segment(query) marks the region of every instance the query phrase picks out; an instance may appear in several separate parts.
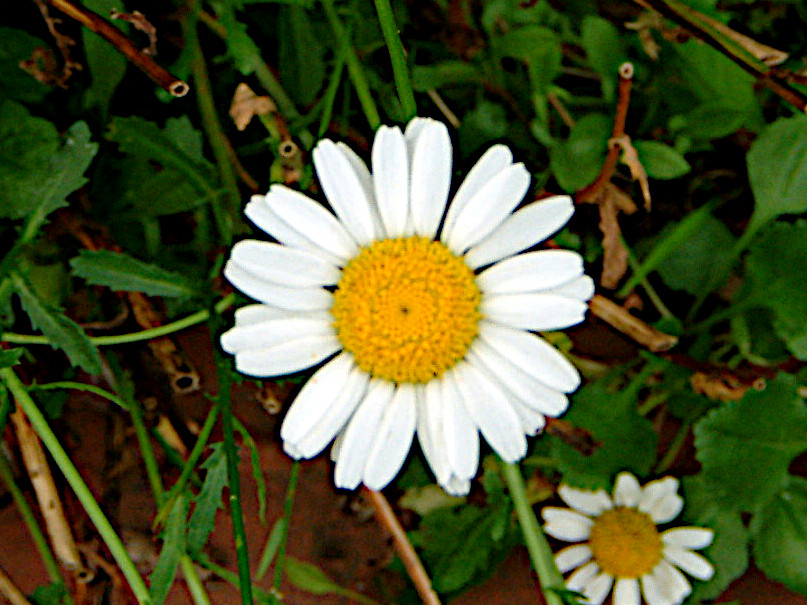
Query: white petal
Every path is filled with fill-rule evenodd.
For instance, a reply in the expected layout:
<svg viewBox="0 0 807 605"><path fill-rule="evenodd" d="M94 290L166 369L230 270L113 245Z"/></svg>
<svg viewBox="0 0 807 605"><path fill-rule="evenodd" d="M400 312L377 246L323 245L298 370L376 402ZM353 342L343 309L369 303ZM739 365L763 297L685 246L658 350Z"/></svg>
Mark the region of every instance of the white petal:
<svg viewBox="0 0 807 605"><path fill-rule="evenodd" d="M663 559L656 566L651 573L641 577L642 591L648 605L679 605L691 591L691 587L684 575Z"/></svg>
<svg viewBox="0 0 807 605"><path fill-rule="evenodd" d="M451 180L452 162L452 151L450 137L444 124L430 119L420 127L414 140L411 167L410 206L416 234L430 239L434 239L445 209Z"/></svg>
<svg viewBox="0 0 807 605"><path fill-rule="evenodd" d="M621 605L641 605L641 596L639 583L637 579L633 578L621 578L616 580L613 596L613 603Z"/></svg>
<svg viewBox="0 0 807 605"><path fill-rule="evenodd" d="M560 572L563 574L573 569L578 567L592 558L593 554L590 548L586 543L567 547L559 551L555 556L555 562Z"/></svg>
<svg viewBox="0 0 807 605"><path fill-rule="evenodd" d="M497 228L521 201L529 188L531 178L523 164L517 163L504 169L482 186L468 202L462 212L458 213L450 232L446 234L445 243L454 254L461 254L487 236Z"/></svg>
<svg viewBox="0 0 807 605"><path fill-rule="evenodd" d="M403 384L398 386L392 399L385 410L376 434L367 437L373 441L373 446L369 453L363 476L363 483L369 488L377 491L383 489L399 472L409 452L416 427L416 408L415 389L413 385Z"/></svg>
<svg viewBox="0 0 807 605"><path fill-rule="evenodd" d="M245 374L258 377L280 376L290 374L315 365L330 356L342 347L335 335L331 336L313 335L282 341L259 348L246 349L235 353L235 366L238 371Z"/></svg>
<svg viewBox="0 0 807 605"><path fill-rule="evenodd" d="M683 500L677 493L679 483L675 477L665 477L664 479L653 481L644 486L638 506L639 510L648 514L655 523L660 524L666 523L677 517L683 507Z"/></svg>
<svg viewBox="0 0 807 605"><path fill-rule="evenodd" d="M236 327L242 327L280 319L313 319L330 323L334 320L328 311L314 311L310 312L302 311L290 311L262 304L252 304L236 309L234 314Z"/></svg>
<svg viewBox="0 0 807 605"><path fill-rule="evenodd" d="M713 530L705 528L693 527L680 527L664 531L661 535L663 542L668 545L691 549L701 549L710 545L714 536Z"/></svg>
<svg viewBox="0 0 807 605"><path fill-rule="evenodd" d="M280 285L269 281L262 277L255 274L236 263L228 262L225 266L223 272L225 276L232 285L245 294L250 297L271 306L291 311L322 311L330 309L333 305L333 295L325 289L318 287L299 288Z"/></svg>
<svg viewBox="0 0 807 605"><path fill-rule="evenodd" d="M546 422L544 414L537 412L524 404L517 398L514 395L511 402L521 422L522 431L529 436L534 436L544 429Z"/></svg>
<svg viewBox="0 0 807 605"><path fill-rule="evenodd" d="M244 326L236 324L236 326L224 333L221 338L221 346L228 353L235 354L252 349L262 349L284 343L288 341L306 339L312 337L318 337L325 341L336 335L333 326L328 322L321 319L295 318L280 318Z"/></svg>
<svg viewBox="0 0 807 605"><path fill-rule="evenodd" d="M568 298L583 301L587 301L591 299L595 292L595 284L591 277L583 275L559 287L548 290L547 293L556 294Z"/></svg>
<svg viewBox="0 0 807 605"><path fill-rule="evenodd" d="M481 340L477 339L466 354L467 359L478 367L487 371L489 377L493 379L521 402L533 410L547 416L556 417L565 412L568 406L568 398L564 393L551 388L532 378L501 356Z"/></svg>
<svg viewBox="0 0 807 605"><path fill-rule="evenodd" d="M637 507L642 493L641 487L638 481L634 475L628 472L622 472L617 476L614 489L614 503L618 506L628 507L633 508Z"/></svg>
<svg viewBox="0 0 807 605"><path fill-rule="evenodd" d="M480 308L481 313L491 321L513 328L535 331L559 330L581 323L584 319L588 307L585 303L555 295L539 293L530 293L526 294L505 294L489 296L483 296Z"/></svg>
<svg viewBox="0 0 807 605"><path fill-rule="evenodd" d="M575 252L564 250L542 250L517 255L497 263L486 269L477 276L476 283L485 294L508 294L544 291L562 286L583 275L583 258Z"/></svg>
<svg viewBox="0 0 807 605"><path fill-rule="evenodd" d="M526 453L527 445L519 418L503 391L486 377L484 373L467 362L462 361L456 365L452 375L459 390L465 408L488 443L505 462L512 463L523 458Z"/></svg>
<svg viewBox="0 0 807 605"><path fill-rule="evenodd" d="M387 237L392 238L400 237L405 233L407 220L409 213L409 159L405 140L400 128L381 126L376 133L372 151L372 173L376 201Z"/></svg>
<svg viewBox="0 0 807 605"><path fill-rule="evenodd" d="M313 152L313 159L321 185L328 201L341 221L356 242L362 245L366 245L377 239L376 224L369 190L354 167L350 157L332 141L325 139L319 142Z"/></svg>
<svg viewBox="0 0 807 605"><path fill-rule="evenodd" d="M449 467L454 475L460 478L470 479L475 475L478 467L479 447L478 430L462 402L462 397L458 389L457 382L447 372L440 381L442 402L440 407L434 412L442 415L443 442L445 446Z"/></svg>
<svg viewBox="0 0 807 605"><path fill-rule="evenodd" d="M582 592L589 583L596 577L599 572L599 568L597 564L592 561L581 567L572 574L566 581L566 586L570 589L575 591Z"/></svg>
<svg viewBox="0 0 807 605"><path fill-rule="evenodd" d="M584 490L570 487L563 483L558 490L558 494L564 502L574 509L589 516L598 516L603 512L612 508L613 504L610 498L604 490Z"/></svg>
<svg viewBox="0 0 807 605"><path fill-rule="evenodd" d="M450 205L447 215L441 238L444 244L447 240L447 234L451 232L458 216L464 212L468 203L480 189L500 172L512 164L513 158L510 149L503 145L494 145L483 154L469 172L458 189Z"/></svg>
<svg viewBox="0 0 807 605"><path fill-rule="evenodd" d="M574 212L573 200L568 196L554 196L527 205L513 213L510 217L506 218L498 228L468 251L465 257L466 264L475 269L500 260L527 249L543 241L566 224Z"/></svg>
<svg viewBox="0 0 807 605"><path fill-rule="evenodd" d="M354 410L366 388L369 376L357 367L348 353L342 353L318 370L306 383L292 404L283 422L280 435L284 443L284 450L295 458L310 458L322 451L325 447L343 427Z"/></svg>
<svg viewBox="0 0 807 605"><path fill-rule="evenodd" d="M242 240L233 246L229 262L237 264L247 271L270 282L297 287L311 287L337 284L342 275L340 269L321 254L293 248L275 243L252 240Z"/></svg>
<svg viewBox="0 0 807 605"><path fill-rule="evenodd" d="M358 253L358 247L343 225L327 210L320 204L300 193L282 185L272 185L263 203L250 202L245 209L246 215L257 225L268 232L279 241L285 244L312 251L325 251L344 263Z"/></svg>
<svg viewBox="0 0 807 605"><path fill-rule="evenodd" d="M587 540L590 534L590 530L593 525L593 520L581 514L571 510L563 508L551 507L546 507L542 509L542 517L546 523L544 527L546 533L560 540L571 542L576 542Z"/></svg>
<svg viewBox="0 0 807 605"><path fill-rule="evenodd" d="M590 605L601 605L604 601L610 591L613 584L614 577L608 573L602 572L588 583L583 593Z"/></svg>
<svg viewBox="0 0 807 605"><path fill-rule="evenodd" d="M576 369L563 355L538 336L522 331L494 324L484 320L479 323L479 337L494 350L530 376L551 388L565 392L572 392L580 385L580 378Z"/></svg>
<svg viewBox="0 0 807 605"><path fill-rule="evenodd" d="M699 554L687 549L669 545L664 548L664 558L688 574L700 580L708 580L714 575L714 568L709 561Z"/></svg>
<svg viewBox="0 0 807 605"><path fill-rule="evenodd" d="M392 383L382 380L371 380L364 398L355 411L344 431L336 462L334 481L337 487L349 489L355 489L363 478L363 473L369 452L373 444L372 436L377 435L382 418L394 392Z"/></svg>

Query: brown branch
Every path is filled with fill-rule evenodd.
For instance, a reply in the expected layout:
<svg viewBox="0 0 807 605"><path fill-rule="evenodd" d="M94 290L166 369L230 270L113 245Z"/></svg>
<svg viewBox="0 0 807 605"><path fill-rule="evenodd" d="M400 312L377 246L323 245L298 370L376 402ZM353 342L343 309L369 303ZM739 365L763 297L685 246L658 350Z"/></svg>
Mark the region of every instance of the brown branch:
<svg viewBox="0 0 807 605"><path fill-rule="evenodd" d="M111 23L95 13L81 6L74 4L68 0L44 0L49 4L63 12L103 38L158 85L175 97L181 97L187 94L189 90L188 84L170 73L158 64L147 54L138 48Z"/></svg>
<svg viewBox="0 0 807 605"><path fill-rule="evenodd" d="M664 333L631 314L624 308L601 295L595 294L589 303L591 313L654 353L666 351L673 347L679 341L676 336Z"/></svg>
<svg viewBox="0 0 807 605"><path fill-rule="evenodd" d="M363 491L369 497L374 509L376 517L380 524L388 530L392 536L397 554L401 559L422 600L425 605L441 605L439 598L431 585L431 581L406 534L383 493L363 487Z"/></svg>

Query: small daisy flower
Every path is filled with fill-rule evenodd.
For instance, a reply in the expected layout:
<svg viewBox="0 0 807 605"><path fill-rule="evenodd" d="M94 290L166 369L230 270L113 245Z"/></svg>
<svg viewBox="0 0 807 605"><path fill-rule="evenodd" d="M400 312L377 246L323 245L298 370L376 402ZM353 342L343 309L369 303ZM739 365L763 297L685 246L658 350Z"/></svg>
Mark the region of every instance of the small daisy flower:
<svg viewBox="0 0 807 605"><path fill-rule="evenodd" d="M642 488L632 474L624 472L617 477L612 499L604 490L588 491L561 485L558 492L561 497L573 510L548 506L542 510L546 532L559 540L584 543L565 548L556 554L555 559L561 574L576 569L566 580L566 587L582 593L590 604L601 605L613 587L613 605L640 605L643 596L647 605L678 605L691 593L691 585L679 569L700 580L709 580L714 572L713 566L702 556L694 552L711 544L713 537L712 529L693 527L678 527L659 532L656 526L668 523L678 516L683 506L683 500L677 493L679 482L673 476L650 482Z"/></svg>
<svg viewBox="0 0 807 605"><path fill-rule="evenodd" d="M336 486L352 489L363 483L374 491L385 487L400 470L415 435L440 485L452 495L466 494L478 467L480 433L505 461L514 462L526 455L526 437L543 429L545 417L563 414L580 380L577 371L557 350L531 331L557 330L582 322L593 287L578 253L561 250L526 251L559 230L574 213L571 198L560 195L532 203L514 212L529 189L531 176L504 145L495 145L478 160L448 204L452 170L452 147L446 126L431 119L413 119L404 130L382 126L375 135L370 168L346 145L322 139L313 151L313 162L323 191L333 213L305 195L281 185L273 185L267 195L255 195L244 209L247 216L278 243L244 240L235 245L223 273L234 286L258 302L235 311L235 327L221 336L222 349L234 355L238 371L258 377L284 376L325 362L305 384L285 417L280 433L286 453L297 459L314 457L332 442Z"/></svg>

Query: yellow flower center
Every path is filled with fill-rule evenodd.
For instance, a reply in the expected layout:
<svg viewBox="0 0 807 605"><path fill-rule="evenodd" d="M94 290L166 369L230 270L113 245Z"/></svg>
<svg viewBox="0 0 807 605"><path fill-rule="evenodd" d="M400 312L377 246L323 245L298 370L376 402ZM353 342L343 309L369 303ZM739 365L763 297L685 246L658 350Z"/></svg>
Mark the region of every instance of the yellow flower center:
<svg viewBox="0 0 807 605"><path fill-rule="evenodd" d="M655 525L650 516L634 508L616 507L604 512L594 520L594 524L590 532L589 545L592 550L594 559L603 571L617 578L637 578L651 571L662 558L663 543Z"/></svg>
<svg viewBox="0 0 807 605"><path fill-rule="evenodd" d="M441 375L463 358L478 332L480 292L471 269L441 243L420 237L409 237L375 241L365 248L347 264L334 294L335 301L331 311L338 337L345 350L352 354L357 365L372 376L399 383L426 383Z"/></svg>

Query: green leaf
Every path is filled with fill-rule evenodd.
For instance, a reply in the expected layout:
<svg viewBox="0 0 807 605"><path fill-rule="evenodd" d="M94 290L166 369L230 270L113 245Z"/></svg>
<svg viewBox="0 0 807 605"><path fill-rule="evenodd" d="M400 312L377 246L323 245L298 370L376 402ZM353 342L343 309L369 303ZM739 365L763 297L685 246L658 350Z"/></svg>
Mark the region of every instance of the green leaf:
<svg viewBox="0 0 807 605"><path fill-rule="evenodd" d="M31 603L38 605L61 605L73 602L67 597L69 596L63 583L59 582L46 585L37 586L30 598Z"/></svg>
<svg viewBox="0 0 807 605"><path fill-rule="evenodd" d="M110 43L87 28L82 28L82 35L84 51L89 72L92 78L92 83L86 90L84 97L84 103L85 107L98 110L105 119L114 93L126 73L128 63L125 57L117 52L110 52ZM116 0L87 0L81 4L88 9L100 15L110 15L113 9L120 9L121 3ZM123 20L111 20L114 26L123 31Z"/></svg>
<svg viewBox="0 0 807 605"><path fill-rule="evenodd" d="M11 349L0 349L0 368L11 367L19 363L20 360L25 351L23 348L15 348Z"/></svg>
<svg viewBox="0 0 807 605"><path fill-rule="evenodd" d="M222 494L223 490L228 484L228 480L225 453L221 443L211 445L212 452L200 467L207 471L203 485L199 493L194 499L194 510L189 522L188 539L188 551L193 557L202 550L214 528L215 524L216 511L223 508Z"/></svg>
<svg viewBox="0 0 807 605"><path fill-rule="evenodd" d="M330 594L342 594L345 589L337 584L326 575L319 567L287 555L284 559L284 571L290 583L310 593L319 595Z"/></svg>
<svg viewBox="0 0 807 605"><path fill-rule="evenodd" d="M699 601L711 600L719 596L733 580L741 576L749 567L749 534L743 522L742 516L737 511L721 508L714 500L710 483L701 474L684 478L683 483L686 505L683 520L697 526L710 527L714 532L714 538L710 546L699 552L714 565L715 572L712 578L705 582L695 582L693 588L693 597Z"/></svg>
<svg viewBox="0 0 807 605"><path fill-rule="evenodd" d="M807 360L807 290L804 286L804 276L807 272L807 221L799 221L794 224L778 223L771 226L762 236L755 239L750 248L746 263L746 270L749 282L746 287L753 305L770 309L773 315L773 326L777 336L785 343L794 356L801 360Z"/></svg>
<svg viewBox="0 0 807 605"><path fill-rule="evenodd" d="M560 39L554 31L544 27L534 25L515 29L492 41L492 50L495 56L499 60L506 57L526 62L533 92L544 94L548 91L550 85L559 73L561 61L561 46Z"/></svg>
<svg viewBox="0 0 807 605"><path fill-rule="evenodd" d="M572 404L564 419L576 427L589 431L598 448L588 456L556 437L551 438L551 456L556 459L564 481L572 486L587 489L610 489L612 477L622 470L629 470L640 476L646 475L654 462L658 437L648 420L639 415L636 409L637 391L643 385L638 382L615 392L606 385L606 378L587 385L574 394Z"/></svg>
<svg viewBox="0 0 807 605"><path fill-rule="evenodd" d="M150 589L154 605L162 605L166 598L174 581L181 556L186 553L186 522L188 510L188 502L185 494L179 494L175 501L167 518L163 539L163 546L156 565L149 578L150 582Z"/></svg>
<svg viewBox="0 0 807 605"><path fill-rule="evenodd" d="M44 41L29 34L22 30L8 27L0 27L0 39L3 43L0 47L0 100L8 98L23 102L36 102L42 100L49 91L49 87L39 81L20 67L21 62L31 59L36 48L47 48L48 46Z"/></svg>
<svg viewBox="0 0 807 605"><path fill-rule="evenodd" d="M691 168L689 164L681 153L672 147L656 141L634 141L634 146L638 152L639 158L648 175L652 178L661 179L673 179L678 178L690 172Z"/></svg>
<svg viewBox="0 0 807 605"><path fill-rule="evenodd" d="M724 223L716 218L708 211L696 217L693 213L679 223L663 230L659 237L663 245L669 242L675 245L658 265L658 273L670 288L683 290L695 295L708 279L710 274L728 270L732 264L734 259L731 253L735 239ZM677 237L678 227L684 228L688 236L684 241ZM689 229L689 217L696 229Z"/></svg>
<svg viewBox="0 0 807 605"><path fill-rule="evenodd" d="M297 6L288 6L280 8L277 26L284 32L279 41L279 63L282 81L288 91L300 104L307 106L313 103L322 88L325 77L324 48L314 25L305 10Z"/></svg>
<svg viewBox="0 0 807 605"><path fill-rule="evenodd" d="M592 68L601 76L601 83L604 98L609 102L615 100L619 66L626 60L625 51L620 38L618 29L609 21L598 16L588 15L583 20L581 31L581 42Z"/></svg>
<svg viewBox="0 0 807 605"><path fill-rule="evenodd" d="M195 293L183 276L166 270L154 265L143 262L123 253L101 250L96 251L82 250L79 255L70 260L73 274L86 280L89 284L105 286L115 291L127 291L142 292L150 296L177 297L189 297Z"/></svg>
<svg viewBox="0 0 807 605"><path fill-rule="evenodd" d="M412 84L415 91L420 92L425 92L433 88L438 89L447 86L482 84L482 77L477 67L467 62L456 60L444 61L431 65L415 65L412 70Z"/></svg>
<svg viewBox="0 0 807 605"><path fill-rule="evenodd" d="M800 115L790 118L781 118L766 128L755 141L747 155L748 171L750 183L755 199L755 207L749 229L756 229L774 218L784 214L797 214L807 211L807 117Z"/></svg>
<svg viewBox="0 0 807 605"><path fill-rule="evenodd" d="M256 487L256 494L258 499L259 509L259 518L265 523L266 505L266 497L267 489L263 470L261 466L260 456L257 445L255 441L241 422L234 418L234 428L238 431L242 438L243 446L249 449L253 480L255 481Z"/></svg>
<svg viewBox="0 0 807 605"><path fill-rule="evenodd" d="M572 130L569 137L565 142L559 143L549 149L551 169L560 186L568 192L574 192L583 188L593 182L600 173L608 148L608 142L612 129L611 119L602 114L589 113L578 121Z"/></svg>
<svg viewBox="0 0 807 605"><path fill-rule="evenodd" d="M96 375L101 373L102 367L100 355L97 349L91 342L80 326L63 314L60 310L49 307L43 302L20 275L12 272L12 278L23 309L28 316L33 327L42 331L54 348L62 349L67 355L73 366L79 366L90 374Z"/></svg>
<svg viewBox="0 0 807 605"><path fill-rule="evenodd" d="M751 530L754 535L754 555L757 566L771 579L782 583L794 591L807 595L807 574L803 563L807 560L807 480L801 477L791 476L784 490L775 496L754 518L751 524Z"/></svg>
<svg viewBox="0 0 807 605"><path fill-rule="evenodd" d="M57 208L65 205L65 198L85 183L84 173L89 166L98 148L97 144L91 143L89 127L82 121L69 128L61 142L54 126L48 121L31 116L23 106L11 101L5 101L0 106L0 140L4 141L0 149L0 174L3 174L4 186L0 188L0 218L16 219L33 215L42 218Z"/></svg>
<svg viewBox="0 0 807 605"><path fill-rule="evenodd" d="M491 141L504 137L509 127L509 121L504 108L500 105L483 99L474 108L465 114L459 131L460 147L464 155L475 153L481 146L487 146Z"/></svg>
<svg viewBox="0 0 807 605"><path fill-rule="evenodd" d="M714 499L722 507L741 511L754 512L783 490L789 481L788 466L795 456L807 450L807 409L797 394L794 378L785 374L781 374L762 391L749 390L741 401L729 403L708 413L694 428L696 455L702 466L702 474L714 493Z"/></svg>

